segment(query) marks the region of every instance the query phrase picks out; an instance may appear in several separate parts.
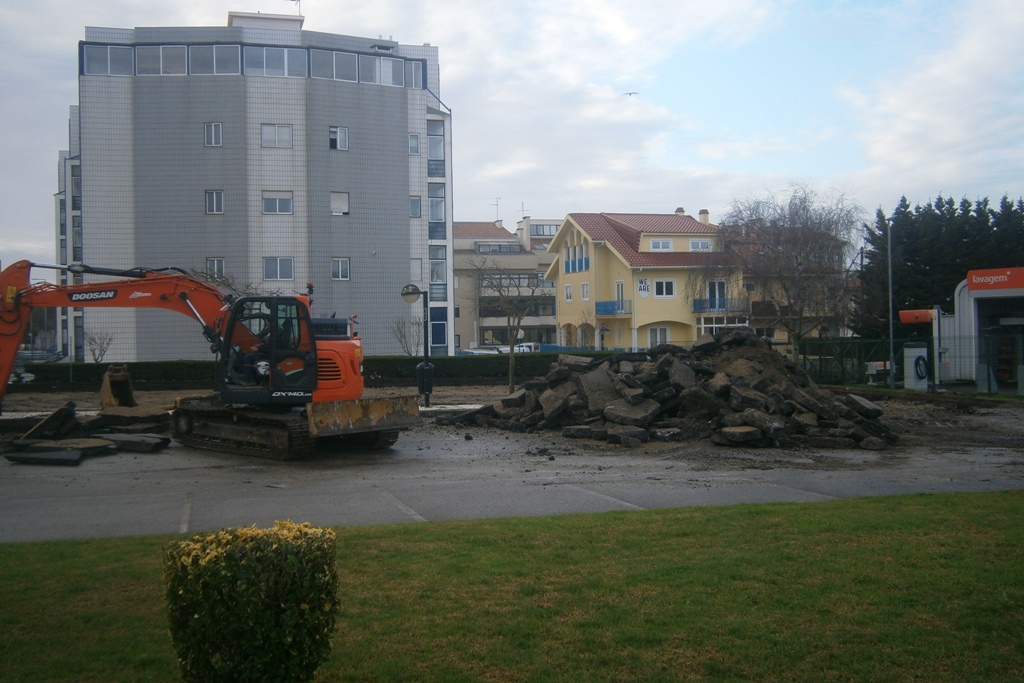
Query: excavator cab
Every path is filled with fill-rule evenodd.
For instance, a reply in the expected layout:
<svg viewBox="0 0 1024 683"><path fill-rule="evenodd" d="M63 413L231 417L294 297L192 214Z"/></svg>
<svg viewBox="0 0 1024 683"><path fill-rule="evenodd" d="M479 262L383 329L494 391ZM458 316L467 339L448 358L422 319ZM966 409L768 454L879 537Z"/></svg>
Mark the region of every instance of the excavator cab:
<svg viewBox="0 0 1024 683"><path fill-rule="evenodd" d="M294 297L244 297L234 303L223 335L218 378L222 400L226 403L238 404L294 406L309 403L317 386L317 362L316 343L308 307L303 301Z"/></svg>

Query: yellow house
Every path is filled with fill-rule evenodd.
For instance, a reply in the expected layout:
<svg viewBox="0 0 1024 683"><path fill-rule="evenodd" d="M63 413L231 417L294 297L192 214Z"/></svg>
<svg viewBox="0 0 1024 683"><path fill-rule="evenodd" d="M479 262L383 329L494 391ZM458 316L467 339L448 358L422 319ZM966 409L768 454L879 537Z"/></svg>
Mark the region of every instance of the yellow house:
<svg viewBox="0 0 1024 683"><path fill-rule="evenodd" d="M749 324L750 301L743 283L741 269L734 263L726 263L723 254L713 251L718 226L709 223L707 210L701 210L698 220L679 209L673 214L594 214L574 213L566 216L548 249L555 257L544 277L556 282L556 315L559 345L581 347L642 349L661 343L690 345L704 332L714 332L722 328Z"/></svg>

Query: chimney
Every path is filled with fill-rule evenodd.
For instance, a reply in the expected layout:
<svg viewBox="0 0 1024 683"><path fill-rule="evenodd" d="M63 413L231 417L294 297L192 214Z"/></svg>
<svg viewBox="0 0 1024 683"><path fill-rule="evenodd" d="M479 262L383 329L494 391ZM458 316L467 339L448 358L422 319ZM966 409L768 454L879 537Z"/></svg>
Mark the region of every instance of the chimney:
<svg viewBox="0 0 1024 683"><path fill-rule="evenodd" d="M709 225L709 211L706 209L700 209L698 219L701 224Z"/></svg>
<svg viewBox="0 0 1024 683"><path fill-rule="evenodd" d="M677 215L682 216L686 216L684 207L681 206L676 208L674 213Z"/></svg>

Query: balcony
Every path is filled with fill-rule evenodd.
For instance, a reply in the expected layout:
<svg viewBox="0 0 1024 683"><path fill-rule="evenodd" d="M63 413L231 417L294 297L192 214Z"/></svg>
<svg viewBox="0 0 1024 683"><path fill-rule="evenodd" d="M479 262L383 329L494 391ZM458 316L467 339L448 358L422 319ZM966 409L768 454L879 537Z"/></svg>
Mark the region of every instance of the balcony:
<svg viewBox="0 0 1024 683"><path fill-rule="evenodd" d="M608 316L631 315L631 300L612 300L610 301L597 301L595 304L595 314L598 316Z"/></svg>
<svg viewBox="0 0 1024 683"><path fill-rule="evenodd" d="M693 306L693 313L698 314L748 313L750 310L750 299L745 298L725 298L703 299L694 299Z"/></svg>

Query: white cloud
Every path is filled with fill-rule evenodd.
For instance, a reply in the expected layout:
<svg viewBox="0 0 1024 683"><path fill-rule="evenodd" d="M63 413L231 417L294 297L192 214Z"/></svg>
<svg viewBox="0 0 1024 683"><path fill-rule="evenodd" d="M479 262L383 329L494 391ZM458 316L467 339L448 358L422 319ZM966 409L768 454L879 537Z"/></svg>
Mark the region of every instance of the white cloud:
<svg viewBox="0 0 1024 683"><path fill-rule="evenodd" d="M718 218L733 197L784 187L793 180L846 188L864 205L891 208L901 193L923 202L938 192L1022 195L1024 88L1022 83L1024 7L1018 0L946 0L938 16L931 2L908 0L856 6L863 44L872 40L872 26L916 15L915 43L925 47L916 61L901 64L898 50L877 71L866 76L851 69L834 80L859 129L824 112L812 124L775 121L752 110L756 130L745 121L725 125L708 112L716 89L742 92L744 75L734 68L711 72L699 101L660 102L644 93L686 86L663 81L662 65L685 69L691 53L728 55L740 45L770 65L775 53L758 42L768 35L801 41L808 26L847 26L830 20L832 12L852 12L848 4L808 6L788 0L643 0L630 4L605 0L520 1L450 0L437 3L395 0L340 5L332 0L304 0L305 30L391 38L405 44L432 43L440 48L442 100L453 109L453 203L457 220L490 219L498 196L507 224L525 211L536 217L558 218L571 211L670 211L682 204L692 213L706 207ZM148 0L40 0L33 4L0 6L0 36L6 51L0 66L0 90L19 95L0 102L0 123L19 134L0 139L0 198L7 209L0 221L0 259L51 259L57 151L67 146L67 110L76 99L77 47L86 26L224 25L229 9L294 14L296 7L285 0L213 0L189 4L155 4ZM794 94L814 108L818 93L790 69L765 91ZM870 167L855 159L837 167L834 144L857 139ZM715 69L715 59L702 59L703 68ZM962 13L948 17L950 5Z"/></svg>
<svg viewBox="0 0 1024 683"><path fill-rule="evenodd" d="M991 0L967 4L955 15L946 19L960 28L951 44L922 55L904 76L858 88L845 88L839 93L856 112L862 126L858 135L873 166L851 176L858 182L875 187L896 186L915 203L924 203L940 192L983 196L1020 193L1019 169L1024 168L1024 84L1024 6L1014 0ZM1018 176L1008 187L992 186L993 178ZM897 197L882 208L894 207Z"/></svg>

